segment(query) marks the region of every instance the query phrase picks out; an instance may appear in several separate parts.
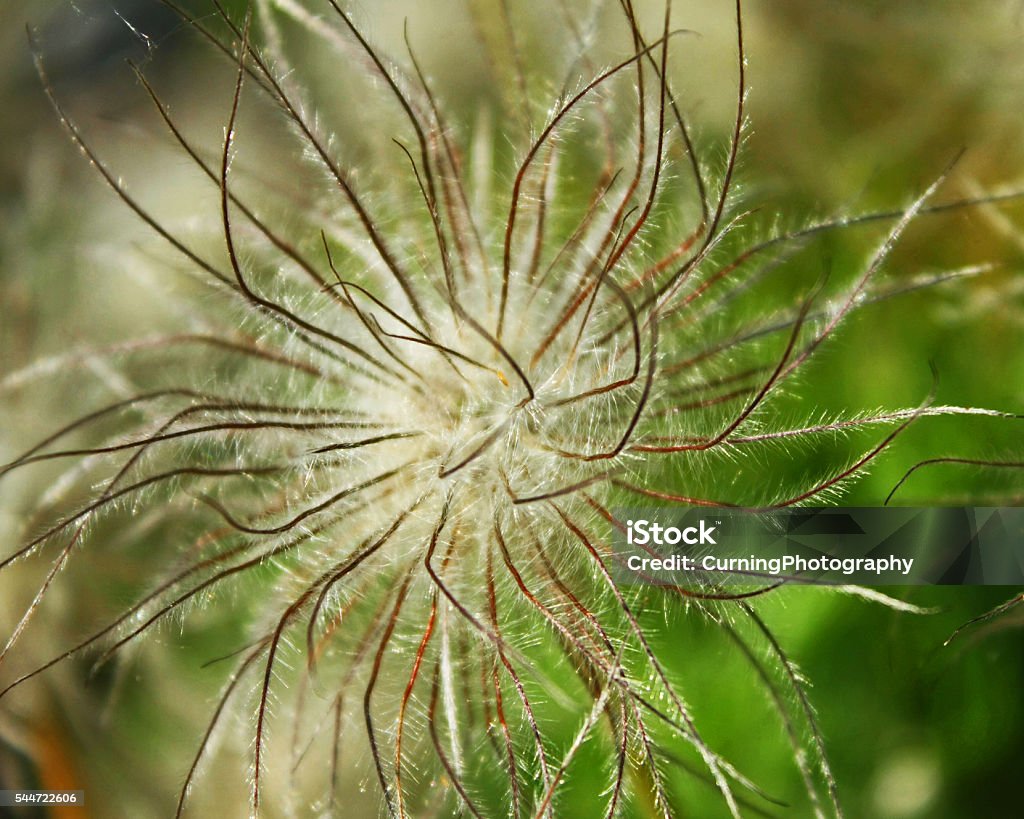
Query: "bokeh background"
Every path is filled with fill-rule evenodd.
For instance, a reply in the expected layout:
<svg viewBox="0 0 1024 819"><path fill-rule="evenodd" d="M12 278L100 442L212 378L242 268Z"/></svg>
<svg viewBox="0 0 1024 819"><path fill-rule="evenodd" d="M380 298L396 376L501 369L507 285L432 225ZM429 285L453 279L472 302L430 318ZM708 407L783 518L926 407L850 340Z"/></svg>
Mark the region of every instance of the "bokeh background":
<svg viewBox="0 0 1024 819"><path fill-rule="evenodd" d="M138 262L152 251L145 231L102 184L61 131L33 67L24 26L33 26L56 88L93 142L137 191L184 231L197 208L191 187L175 181L189 172L162 136L124 58L140 62L186 119L216 137L229 99L230 72L152 0L6 0L0 14L0 384L0 463L89 400L78 372L10 380L32 362L85 345L102 345L176 327L181 315L158 287L159 270ZM834 214L905 207L963 147L966 151L939 200L1024 189L1024 10L1020 0L981 0L971 3L799 0L746 2L750 126L740 169L743 194L789 227ZM942 643L958 625L1016 593L1000 588L912 588L893 593L937 612L919 617L823 591L793 590L764 602L763 613L807 678L849 817L998 817L1020 813L1020 764L1024 756L1024 620L1013 614L977 628L944 649ZM940 373L937 401L1024 411L1024 206L1011 204L923 218L909 231L885 268L891 279L990 261L994 270L965 284L908 295L862 310L810 371L793 411L848 412L917 404L931 388L930 360ZM91 802L77 816L165 816L190 755L189 726L217 688L218 676L196 671L203 644L168 633L163 657L151 651L127 672L83 682L88 662L57 670L41 686L0 703L0 786L85 787ZM713 746L745 758L748 773L781 801L799 805L800 784L782 743L765 740L767 705L741 665L725 663L711 625L687 617L657 626L667 664L687 670L685 690ZM475 70L477 42L458 2L382 2L357 6L357 18L385 51L398 47L405 18L449 105L466 104L465 121L488 95L486 72ZM700 33L678 47L674 80L709 155L723 151L735 102L734 26L731 3L676 2L676 23ZM910 465L933 455L1022 459L1024 440L1018 424L987 419L950 419L918 424L842 500L852 505L876 505ZM1024 500L1021 472L944 466L920 472L901 497L903 503L1018 505ZM83 608L123 603L137 584L138 564L77 573L32 652L43 659L70 633ZM53 471L0 482L0 525L5 551L14 548ZM818 246L818 263L852 271L878 234L840 231ZM510 4L526 55L559 45L539 4ZM0 573L0 633L9 630L27 593L24 574ZM710 789L680 771L671 781L703 817L722 811ZM752 815L802 815L801 810L759 802ZM785 482L813 465L813 452L788 475L769 470L762 479ZM584 799L602 784L579 776L568 785ZM111 377L97 362L85 361L98 380ZM226 796L225 816L245 813ZM656 29L660 11L650 2L648 19ZM864 439L851 438L849 453L862 449Z"/></svg>

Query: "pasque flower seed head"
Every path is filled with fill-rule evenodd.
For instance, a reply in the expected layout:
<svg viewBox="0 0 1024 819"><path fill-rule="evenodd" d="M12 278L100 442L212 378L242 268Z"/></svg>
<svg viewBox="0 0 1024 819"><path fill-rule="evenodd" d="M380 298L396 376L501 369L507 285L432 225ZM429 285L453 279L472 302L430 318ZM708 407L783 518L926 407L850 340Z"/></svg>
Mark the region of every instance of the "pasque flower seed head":
<svg viewBox="0 0 1024 819"><path fill-rule="evenodd" d="M214 3L201 15L167 0L186 26L218 52L230 78L219 145L190 134L143 70L133 67L174 150L207 185L195 231L179 230L133 192L69 112L38 61L43 82L64 127L124 205L146 223L181 270L204 286L180 332L108 350L115 362L160 351L166 364L128 371L118 399L92 408L7 464L4 475L43 461L73 462L68 485L91 487L86 501L60 500L46 525L3 559L46 566L34 597L2 648L3 671L84 552L110 549L129 562L139 541L157 554L160 568L122 609L41 664L5 680L3 698L57 664L88 654L113 662L172 623L224 611L245 621L249 636L220 646L223 687L197 735L177 810L186 813L197 790L218 788L202 776L235 714L250 745L222 753L249 760L248 797L253 816L280 802L297 814L353 815L378 808L390 816L572 816L681 815L669 769L685 769L717 791L725 813L737 816L765 795L704 733L686 698L686 668L664 652L660 628L678 616L704 617L751 666L778 712L780 728L814 815L841 815L839 798L804 682L756 608L765 585L635 588L619 585L610 544L615 504L671 502L710 507L823 503L861 475L921 418L939 415L1002 416L995 410L940 405L925 395L918 406L794 423L782 397L815 389L806 371L859 308L912 290L978 275L977 266L886 283L881 272L907 229L939 212L997 206L1012 195L951 202L940 197L955 160L903 207L764 234L764 215L735 191L746 123L747 69L741 5L733 6L735 93L731 132L715 150L701 137L672 79L688 38L665 3L655 29L639 22L631 0L608 4L616 58L590 41L587 15L561 2L546 10L567 49L562 59L532 60L508 2L477 10L481 47L501 88L489 102L499 112L462 121L424 66L410 29L404 54L384 55L341 0L301 6L291 0L261 0L238 12ZM849 280L834 281L800 256L821 235L862 228L878 236ZM600 765L603 790L570 804L566 785L588 765ZM314 79L323 48L343 89L331 100ZM807 449L825 466L797 482L775 464L805 463ZM848 458L845 434L872 436ZM360 98L345 83L364 77ZM339 137L329 123L340 105Z"/></svg>

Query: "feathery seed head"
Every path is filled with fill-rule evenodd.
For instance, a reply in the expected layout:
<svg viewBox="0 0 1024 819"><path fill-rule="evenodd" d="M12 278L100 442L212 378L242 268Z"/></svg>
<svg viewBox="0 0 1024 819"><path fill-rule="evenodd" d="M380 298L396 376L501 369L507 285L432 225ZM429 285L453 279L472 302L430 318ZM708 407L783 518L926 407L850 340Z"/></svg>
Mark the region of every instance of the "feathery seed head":
<svg viewBox="0 0 1024 819"><path fill-rule="evenodd" d="M286 0L259 0L237 15L215 2L208 16L166 3L223 57L234 78L222 138L214 148L186 132L142 71L137 75L169 137L214 194L198 235L177 230L137 198L66 110L39 64L47 91L72 138L118 196L209 289L189 307L181 331L109 351L126 362L115 400L79 418L4 467L1 476L40 461L70 459L76 465L54 496L62 511L8 558L53 561L0 658L12 658L62 573L85 550L158 544L162 565L129 605L47 662L5 682L4 697L56 663L92 651L114 662L169 620L225 611L245 622L249 638L223 648L223 685L184 781L182 812L231 712L245 715L251 813L280 800L298 814L383 810L392 817L463 814L478 816L676 815L672 767L709 782L733 817L764 794L705 738L683 692L686 664L658 645L663 624L695 611L752 666L772 702L814 815L842 815L836 788L803 680L753 604L767 587L623 588L616 582L609 540L622 499L718 506L791 505L823 500L868 469L911 424L928 415L1003 414L993 411L929 405L792 424L776 406L855 310L910 290L976 274L975 268L945 272L903 285L880 282L880 270L910 224L936 210L995 204L999 197L935 205L949 168L905 208L759 236L756 215L734 193L746 114L746 67L742 7L735 3L734 116L718 162L709 160L671 77L680 35L667 4L653 30L639 23L631 0L616 4L617 56L603 63L569 4L556 3L570 53L563 74L537 79L502 0L479 34L502 86L493 134L482 115L472 128L455 123L412 46L395 64L385 58L339 0L308 7ZM288 47L296 36L330 48L343 71L368 77L373 98L345 100L343 138L333 140L327 106L303 85L311 68ZM818 236L875 225L877 238L849 280L832 281L793 262ZM794 484L774 476L803 464L796 443L835 463ZM596 763L603 788L569 802L563 785ZM256 136L284 121L289 147L268 159ZM853 458L837 439L843 432L875 435ZM161 350L168 366L133 368L130 361ZM66 503L70 485L91 487L88 501ZM362 777L376 795L363 805L352 782ZM86 447L66 445L70 435L93 436ZM93 425L115 419L113 436Z"/></svg>

